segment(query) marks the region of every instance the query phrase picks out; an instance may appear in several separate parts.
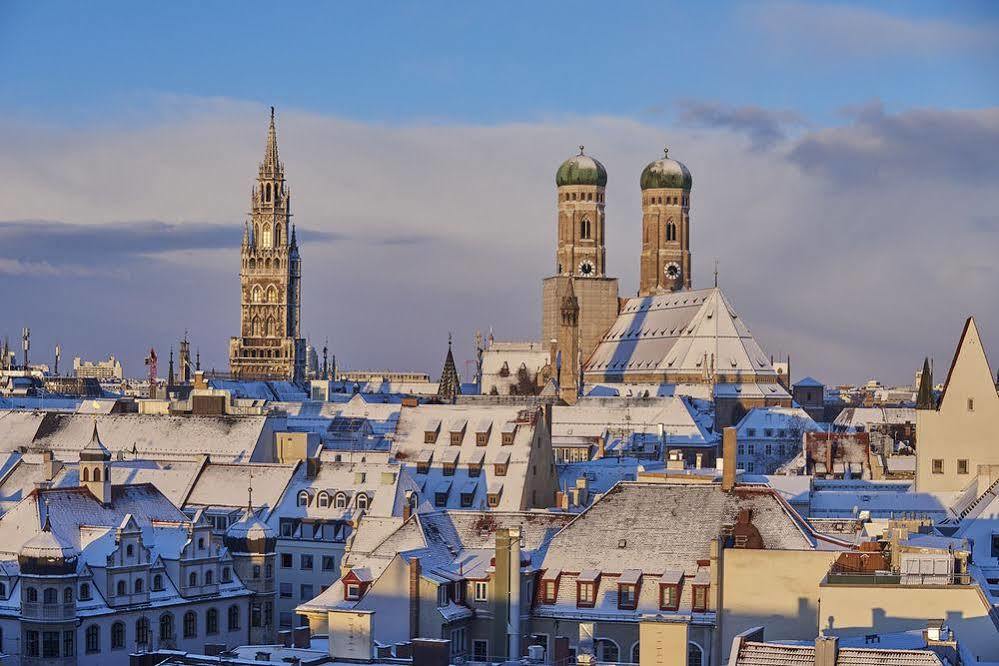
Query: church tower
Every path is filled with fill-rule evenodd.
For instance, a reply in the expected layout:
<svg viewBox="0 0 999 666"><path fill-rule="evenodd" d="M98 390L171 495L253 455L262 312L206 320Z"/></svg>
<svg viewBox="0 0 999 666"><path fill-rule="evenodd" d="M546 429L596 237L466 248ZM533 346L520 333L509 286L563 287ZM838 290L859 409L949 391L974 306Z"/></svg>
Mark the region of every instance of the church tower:
<svg viewBox="0 0 999 666"><path fill-rule="evenodd" d="M691 288L691 266L689 216L690 194L692 183L691 174L685 165L668 157L668 150L664 150L664 156L646 166L640 177L643 215L642 227L643 235L640 271L639 296L647 296L666 291L674 291Z"/></svg>
<svg viewBox="0 0 999 666"><path fill-rule="evenodd" d="M607 171L601 163L585 153L581 145L579 152L562 163L556 173L556 274L543 280L542 340L547 344L555 342L555 352L562 360L560 383L564 399L575 401L579 384L579 366L590 354L618 315L618 281L606 275L605 222L605 189L607 182Z"/></svg>
<svg viewBox="0 0 999 666"><path fill-rule="evenodd" d="M233 376L238 379L300 380L304 377L305 361L305 342L300 333L301 264L295 231L291 223L290 189L286 186L283 162L279 161L274 112L272 107L264 159L259 168L256 186L252 189L250 219L244 229L241 256L241 333L230 340L230 366Z"/></svg>

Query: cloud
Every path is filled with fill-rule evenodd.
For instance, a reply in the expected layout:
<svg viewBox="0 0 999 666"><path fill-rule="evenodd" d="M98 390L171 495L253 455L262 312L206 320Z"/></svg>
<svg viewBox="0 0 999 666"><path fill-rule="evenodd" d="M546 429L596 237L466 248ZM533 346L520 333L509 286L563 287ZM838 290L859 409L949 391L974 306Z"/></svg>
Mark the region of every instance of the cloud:
<svg viewBox="0 0 999 666"><path fill-rule="evenodd" d="M849 111L853 123L843 127L823 129L803 137L790 153L790 159L804 169L818 173L836 184L855 185L880 185L890 180L932 184L942 180L960 184L985 184L999 180L999 108L963 111L921 109L887 115L879 101Z"/></svg>
<svg viewBox="0 0 999 666"><path fill-rule="evenodd" d="M720 122L668 127L614 117L579 117L489 126L364 124L336 117L279 109L278 132L303 254L303 330L317 342L327 337L341 367L440 370L451 330L460 371L467 374L474 332L493 327L499 339L536 339L540 333L541 280L555 268L555 168L582 143L607 166L609 175L606 231L609 273L620 278L622 296L636 292L641 232L639 174L669 136L671 153L693 172L692 223L694 286L711 284L714 259L720 261L720 283L767 352L792 355L796 376L811 374L829 382L860 381L874 374L887 381L907 381L926 353L946 364L965 316L975 313L991 350L999 349L999 309L991 289L999 277L991 237L999 204L994 165L987 163L996 111L913 110L895 114L870 105L852 110L839 127L796 126L764 151L746 151L745 130ZM7 335L31 325L39 357L59 341L67 357L115 354L137 375L150 345L163 351L189 329L206 367L226 368L228 339L239 327L238 245L266 129L266 108L239 102L187 100L178 119L164 114L151 123L96 127L86 133L10 122L0 127L0 196L10 223L0 226L0 293ZM102 273L123 269L126 279Z"/></svg>
<svg viewBox="0 0 999 666"><path fill-rule="evenodd" d="M736 107L716 102L692 100L682 100L678 102L679 111L678 122L683 126L713 129L723 129L744 134L750 139L753 147L757 149L769 148L785 138L789 129L804 124L804 118L798 113L787 110L771 110L756 106L746 106Z"/></svg>
<svg viewBox="0 0 999 666"><path fill-rule="evenodd" d="M842 4L826 4L787 1L752 4L747 17L764 32L770 45L794 51L797 57L809 54L822 54L842 57L870 56L891 53L908 53L937 54L947 51L996 51L999 40L999 24L990 18L969 25L938 18L902 16L867 8Z"/></svg>

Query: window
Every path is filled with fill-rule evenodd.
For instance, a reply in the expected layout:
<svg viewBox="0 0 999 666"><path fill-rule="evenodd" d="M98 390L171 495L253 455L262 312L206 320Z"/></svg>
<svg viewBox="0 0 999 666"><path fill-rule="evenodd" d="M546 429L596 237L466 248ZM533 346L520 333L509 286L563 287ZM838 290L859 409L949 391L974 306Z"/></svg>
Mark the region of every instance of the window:
<svg viewBox="0 0 999 666"><path fill-rule="evenodd" d="M281 568L293 568L293 557L291 553L281 553Z"/></svg>
<svg viewBox="0 0 999 666"><path fill-rule="evenodd" d="M448 494L447 492L435 492L435 506L440 508L442 507L446 507Z"/></svg>
<svg viewBox="0 0 999 666"><path fill-rule="evenodd" d="M932 459L932 474L943 474L944 470L944 464L942 459Z"/></svg>
<svg viewBox="0 0 999 666"><path fill-rule="evenodd" d="M640 664L640 643L636 642L632 647L631 656L631 662L634 664Z"/></svg>
<svg viewBox="0 0 999 666"><path fill-rule="evenodd" d="M494 474L497 476L506 476L507 470L507 465L505 464L498 463L494 465Z"/></svg>
<svg viewBox="0 0 999 666"><path fill-rule="evenodd" d="M462 508L471 508L473 504L474 496L474 491L472 492L462 492L460 495L460 503Z"/></svg>
<svg viewBox="0 0 999 666"><path fill-rule="evenodd" d="M347 583L345 591L346 599L351 600L356 600L360 598L360 586L355 583Z"/></svg>
<svg viewBox="0 0 999 666"><path fill-rule="evenodd" d="M261 606L258 602L251 605L250 612L250 623L252 627L258 627L262 626L262 617Z"/></svg>
<svg viewBox="0 0 999 666"><path fill-rule="evenodd" d="M703 650L697 645L693 643L688 643L688 651L687 666L703 666Z"/></svg>
<svg viewBox="0 0 999 666"><path fill-rule="evenodd" d="M488 582L484 581L476 581L474 584L474 600L480 602L488 601Z"/></svg>
<svg viewBox="0 0 999 666"><path fill-rule="evenodd" d="M754 444L748 444L747 447L748 454L753 455L755 452L755 448Z"/></svg>
<svg viewBox="0 0 999 666"><path fill-rule="evenodd" d="M755 437L756 433L756 432L755 428L747 428L746 431L746 436L749 437Z"/></svg>
<svg viewBox="0 0 999 666"><path fill-rule="evenodd" d="M116 585L116 596L126 596L127 592L126 582L122 580L119 580Z"/></svg>
<svg viewBox="0 0 999 666"><path fill-rule="evenodd" d="M311 570L314 568L314 564L313 555L307 554L302 554L300 557L300 569L305 570Z"/></svg>
<svg viewBox="0 0 999 666"><path fill-rule="evenodd" d="M84 601L92 599L90 585L87 583L81 583L79 591L79 599Z"/></svg>
<svg viewBox="0 0 999 666"><path fill-rule="evenodd" d="M111 650L122 649L125 647L125 626L123 622L115 622L111 628Z"/></svg>
<svg viewBox="0 0 999 666"><path fill-rule="evenodd" d="M72 587L66 587L63 592L63 601L65 604L69 604L73 602L74 596L74 591Z"/></svg>
<svg viewBox="0 0 999 666"><path fill-rule="evenodd" d="M769 456L770 455L772 454L772 445L768 443L768 444L765 445L765 454Z"/></svg>
<svg viewBox="0 0 999 666"><path fill-rule="evenodd" d="M464 626L451 630L450 639L450 650L452 656L460 655L466 653L467 635L467 630Z"/></svg>
<svg viewBox="0 0 999 666"><path fill-rule="evenodd" d="M155 574L153 577L153 582L152 589L155 591L162 591L164 588L163 582L163 578L161 574Z"/></svg>
<svg viewBox="0 0 999 666"><path fill-rule="evenodd" d="M474 639L472 642L472 659L477 662L488 661L488 640Z"/></svg>
<svg viewBox="0 0 999 666"><path fill-rule="evenodd" d="M291 598L293 595L293 588L291 583L283 582L280 585L280 596L283 598Z"/></svg>
<svg viewBox="0 0 999 666"><path fill-rule="evenodd" d="M189 611L184 615L183 622L183 634L185 638L195 638L197 635L197 614L193 611Z"/></svg>
<svg viewBox="0 0 999 666"><path fill-rule="evenodd" d="M347 497L345 493L336 493L334 500L334 508L347 508L348 501Z"/></svg>
<svg viewBox="0 0 999 666"><path fill-rule="evenodd" d="M136 643L148 645L151 641L151 637L150 624L148 618L143 617L136 620Z"/></svg>
<svg viewBox="0 0 999 666"><path fill-rule="evenodd" d="M300 587L300 599L304 601L308 601L314 597L313 590L313 585L303 584Z"/></svg>
<svg viewBox="0 0 999 666"><path fill-rule="evenodd" d="M228 567L224 567L222 571L221 579L223 583L227 583L231 582L232 578L231 573L231 569Z"/></svg>
<svg viewBox="0 0 999 666"><path fill-rule="evenodd" d="M660 585L660 610L677 610L679 605L679 585L667 584Z"/></svg>
<svg viewBox="0 0 999 666"><path fill-rule="evenodd" d="M747 463L747 471L751 473L755 472L755 463L751 461Z"/></svg>
<svg viewBox="0 0 999 666"><path fill-rule="evenodd" d="M596 587L595 583L589 582L577 583L577 606L592 607L595 602L595 597Z"/></svg>
<svg viewBox="0 0 999 666"><path fill-rule="evenodd" d="M634 610L637 606L638 590L637 585L625 584L623 585L619 585L618 604L619 608L627 610Z"/></svg>
<svg viewBox="0 0 999 666"><path fill-rule="evenodd" d="M693 595L692 610L696 612L705 612L707 609L707 604L708 586L702 585L693 585Z"/></svg>
<svg viewBox="0 0 999 666"><path fill-rule="evenodd" d="M467 473L470 478L477 478L481 475L482 467L482 463L469 463Z"/></svg>
<svg viewBox="0 0 999 666"><path fill-rule="evenodd" d="M43 594L43 603L48 604L54 604L58 602L58 591L54 588L45 588Z"/></svg>
<svg viewBox="0 0 999 666"><path fill-rule="evenodd" d="M442 465L442 474L445 476L453 476L455 472L456 468L456 462L444 462Z"/></svg>
<svg viewBox="0 0 999 666"><path fill-rule="evenodd" d="M336 571L336 558L333 556L324 555L322 558L322 571Z"/></svg>
<svg viewBox="0 0 999 666"><path fill-rule="evenodd" d="M487 493L487 504L489 507L494 508L498 506L500 497L499 493ZM536 504L536 500L534 503Z"/></svg>
<svg viewBox="0 0 999 666"><path fill-rule="evenodd" d="M75 655L75 630L65 631L64 630L62 638L62 651L63 657L70 657Z"/></svg>
<svg viewBox="0 0 999 666"><path fill-rule="evenodd" d="M974 398L968 398L967 403L967 410L970 411L974 411Z"/></svg>
<svg viewBox="0 0 999 666"><path fill-rule="evenodd" d="M197 572L191 572L189 575L189 584L188 582L189 587L193 587L197 586Z"/></svg>
<svg viewBox="0 0 999 666"><path fill-rule="evenodd" d="M95 653L100 652L100 628L96 625L91 625L86 629L85 636L85 649L86 653Z"/></svg>
<svg viewBox="0 0 999 666"><path fill-rule="evenodd" d="M328 494L324 491L319 493L317 500L318 507L324 508L328 507L330 503L330 498Z"/></svg>
<svg viewBox="0 0 999 666"><path fill-rule="evenodd" d="M28 630L26 633L25 655L32 657L39 657L39 632L34 630Z"/></svg>
<svg viewBox="0 0 999 666"><path fill-rule="evenodd" d="M619 650L617 644L613 641L609 639L601 639L594 640L594 649L598 661L609 662L617 662L619 659Z"/></svg>
<svg viewBox="0 0 999 666"><path fill-rule="evenodd" d="M557 588L557 580L542 580L542 595L544 603L554 604L556 600Z"/></svg>
<svg viewBox="0 0 999 666"><path fill-rule="evenodd" d="M234 631L239 630L240 626L240 611L238 607L234 605L229 607L228 612L228 631Z"/></svg>
<svg viewBox="0 0 999 666"><path fill-rule="evenodd" d="M966 459L959 459L957 462L957 473L963 475L969 473L969 461Z"/></svg>
<svg viewBox="0 0 999 666"><path fill-rule="evenodd" d="M219 629L218 610L214 608L210 608L206 613L206 634L214 635L218 633Z"/></svg>
<svg viewBox="0 0 999 666"><path fill-rule="evenodd" d="M590 239L591 235L591 225L590 221L587 217L583 217L580 223L580 239Z"/></svg>
<svg viewBox="0 0 999 666"><path fill-rule="evenodd" d="M513 445L514 441L514 432L503 432L501 439L501 445Z"/></svg>
<svg viewBox="0 0 999 666"><path fill-rule="evenodd" d="M160 642L173 640L174 636L174 616L170 613L165 613L160 616L159 623L159 638Z"/></svg>
<svg viewBox="0 0 999 666"><path fill-rule="evenodd" d="M212 570L207 570L205 573L205 585L212 585L214 582L214 574Z"/></svg>
<svg viewBox="0 0 999 666"><path fill-rule="evenodd" d="M745 445L743 444L738 444L737 452L740 456L745 454Z"/></svg>
<svg viewBox="0 0 999 666"><path fill-rule="evenodd" d="M367 495L361 492L356 499L356 506L358 509L362 509L366 510L369 505L369 499Z"/></svg>
<svg viewBox="0 0 999 666"><path fill-rule="evenodd" d="M133 557L134 555L134 547L132 544L128 544L126 548L126 556L129 557Z"/></svg>
<svg viewBox="0 0 999 666"><path fill-rule="evenodd" d="M297 506L308 506L310 499L308 492L303 490L298 493L297 498Z"/></svg>
<svg viewBox="0 0 999 666"><path fill-rule="evenodd" d="M143 592L144 584L143 579L139 578L134 581L134 593L139 594Z"/></svg>
<svg viewBox="0 0 999 666"><path fill-rule="evenodd" d="M25 593L26 601L34 603L37 602L37 590L32 587L28 587Z"/></svg>

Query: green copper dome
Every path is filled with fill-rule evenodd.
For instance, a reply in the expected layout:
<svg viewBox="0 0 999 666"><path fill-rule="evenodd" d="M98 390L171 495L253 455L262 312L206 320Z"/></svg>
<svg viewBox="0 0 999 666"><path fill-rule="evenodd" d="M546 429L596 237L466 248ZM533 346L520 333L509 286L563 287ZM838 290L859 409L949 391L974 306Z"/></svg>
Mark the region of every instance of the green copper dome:
<svg viewBox="0 0 999 666"><path fill-rule="evenodd" d="M686 166L680 162L668 157L668 150L664 150L664 157L647 165L641 174L640 185L642 190L665 188L681 188L685 190L690 190L692 186L692 177Z"/></svg>
<svg viewBox="0 0 999 666"><path fill-rule="evenodd" d="M607 173L605 167L598 161L589 156L585 155L580 146L580 154L572 157L562 163L556 173L556 183L558 187L570 185L594 185L604 187L607 182Z"/></svg>

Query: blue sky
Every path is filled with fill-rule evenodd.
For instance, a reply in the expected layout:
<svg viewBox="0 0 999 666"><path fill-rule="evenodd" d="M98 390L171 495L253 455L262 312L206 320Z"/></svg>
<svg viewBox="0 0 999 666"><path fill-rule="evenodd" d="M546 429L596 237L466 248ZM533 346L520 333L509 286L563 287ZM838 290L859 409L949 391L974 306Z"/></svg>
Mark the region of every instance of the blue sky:
<svg viewBox="0 0 999 666"><path fill-rule="evenodd" d="M66 357L118 355L135 375L149 346L165 351L188 328L208 367L226 367L227 342L238 323L238 245L255 167L262 153L268 105L278 106L278 132L303 245L305 331L318 343L328 336L344 367L439 371L448 332L454 332L459 363L471 357L473 332L493 327L499 339L532 339L540 333L540 280L553 269L554 170L581 142L608 167L608 266L626 295L635 291L640 236L637 174L666 144L695 174L692 217L695 286L708 284L717 258L725 291L768 352L795 358L796 375L812 374L827 381L908 381L927 353L946 365L966 315L976 314L989 350L999 348L999 308L994 299L999 221L999 6L992 2L674 2L194 3L7 2L0 11L0 302L6 304L0 334L15 337L30 324L42 360L59 341Z"/></svg>

